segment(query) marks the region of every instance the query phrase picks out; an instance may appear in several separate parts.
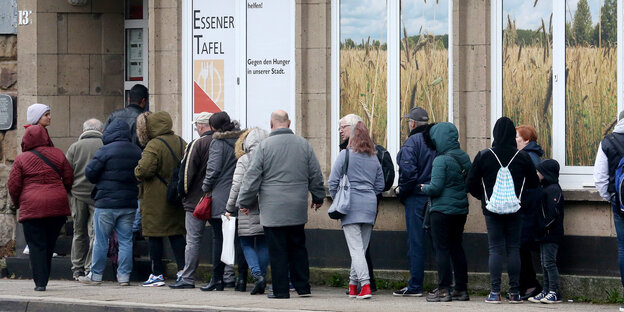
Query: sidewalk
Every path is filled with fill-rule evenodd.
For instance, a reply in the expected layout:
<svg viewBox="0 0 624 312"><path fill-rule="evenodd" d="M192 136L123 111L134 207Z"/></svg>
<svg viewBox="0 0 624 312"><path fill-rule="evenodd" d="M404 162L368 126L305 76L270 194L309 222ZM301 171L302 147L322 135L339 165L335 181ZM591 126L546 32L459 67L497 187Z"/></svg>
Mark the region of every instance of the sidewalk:
<svg viewBox="0 0 624 312"><path fill-rule="evenodd" d="M291 300L267 299L265 295L253 296L228 289L222 292L202 292L198 288L186 290L173 290L166 287L155 288L141 287L136 284L129 287L121 287L111 282L98 286L86 286L73 281L50 281L46 292L35 292L32 280L0 280L0 311L82 311L86 310L94 312L105 311L292 311L388 311L502 311L508 312L519 311L618 311L619 305L597 305L582 303L565 303L553 305L524 303L515 305L504 302L498 305L483 303L484 297L473 297L469 302L428 303L424 298L403 298L393 297L390 290L378 291L370 300L347 299L342 288L322 287L312 287L312 297L299 298L296 293L291 293Z"/></svg>

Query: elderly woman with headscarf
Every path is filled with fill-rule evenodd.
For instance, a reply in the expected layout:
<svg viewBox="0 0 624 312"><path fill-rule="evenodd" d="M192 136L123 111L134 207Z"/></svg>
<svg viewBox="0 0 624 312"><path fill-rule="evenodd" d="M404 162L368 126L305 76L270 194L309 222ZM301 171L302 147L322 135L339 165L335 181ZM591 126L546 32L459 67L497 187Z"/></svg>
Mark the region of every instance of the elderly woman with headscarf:
<svg viewBox="0 0 624 312"><path fill-rule="evenodd" d="M62 151L49 145L50 141L47 131L42 126L34 125L27 128L21 143L22 153L17 156L11 170L8 183L9 193L13 202L19 209L19 220L22 224L26 241L30 248L29 257L36 291L45 291L51 270L51 260L58 235L70 212L67 193L71 190L74 178L73 170Z"/></svg>

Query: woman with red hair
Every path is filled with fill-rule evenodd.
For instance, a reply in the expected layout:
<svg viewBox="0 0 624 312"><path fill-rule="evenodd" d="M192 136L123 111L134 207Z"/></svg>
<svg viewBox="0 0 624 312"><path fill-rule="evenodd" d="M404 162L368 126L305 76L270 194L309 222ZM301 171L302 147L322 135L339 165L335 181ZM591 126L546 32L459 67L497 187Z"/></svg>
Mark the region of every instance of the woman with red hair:
<svg viewBox="0 0 624 312"><path fill-rule="evenodd" d="M340 221L344 232L352 261L350 273L349 292L349 298L366 299L372 297L369 274L365 254L376 217L377 207L376 195L382 192L384 185L383 171L376 155L375 146L369 135L369 131L362 122L358 122L352 130L347 149L341 151L332 169L328 183L331 197L335 198L343 171L343 166L348 152L348 159L346 172L351 186L350 191L351 195L348 211ZM358 284L361 285L361 292L357 294Z"/></svg>
<svg viewBox="0 0 624 312"><path fill-rule="evenodd" d="M543 156L544 152L541 146L537 142L538 137L536 131L534 127L529 125L521 125L516 127L516 139L517 149L526 151L530 156L535 166L539 163L542 156Z"/></svg>

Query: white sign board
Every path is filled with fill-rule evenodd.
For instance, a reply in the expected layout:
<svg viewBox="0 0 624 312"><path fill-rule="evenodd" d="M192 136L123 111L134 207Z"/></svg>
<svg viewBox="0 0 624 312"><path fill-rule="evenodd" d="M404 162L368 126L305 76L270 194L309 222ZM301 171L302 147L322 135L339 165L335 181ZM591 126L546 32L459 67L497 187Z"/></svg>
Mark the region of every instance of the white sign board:
<svg viewBox="0 0 624 312"><path fill-rule="evenodd" d="M247 57L246 61L247 87L247 127L257 126L265 129L269 129L270 112L278 109L282 109L289 113L292 122L291 127L294 131L295 109L295 78L296 74L295 59L295 1L287 0L275 0L267 1L247 0Z"/></svg>

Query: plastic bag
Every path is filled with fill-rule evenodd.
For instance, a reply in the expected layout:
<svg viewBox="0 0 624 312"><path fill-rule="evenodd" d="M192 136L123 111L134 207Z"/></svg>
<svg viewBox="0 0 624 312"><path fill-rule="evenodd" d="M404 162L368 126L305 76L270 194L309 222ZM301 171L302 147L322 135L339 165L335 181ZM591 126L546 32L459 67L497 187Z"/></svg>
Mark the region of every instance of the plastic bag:
<svg viewBox="0 0 624 312"><path fill-rule="evenodd" d="M227 265L233 265L235 261L235 245L234 243L236 227L236 217L229 216L229 221L226 216L223 215L221 216L222 222L223 244L221 256L220 260Z"/></svg>

